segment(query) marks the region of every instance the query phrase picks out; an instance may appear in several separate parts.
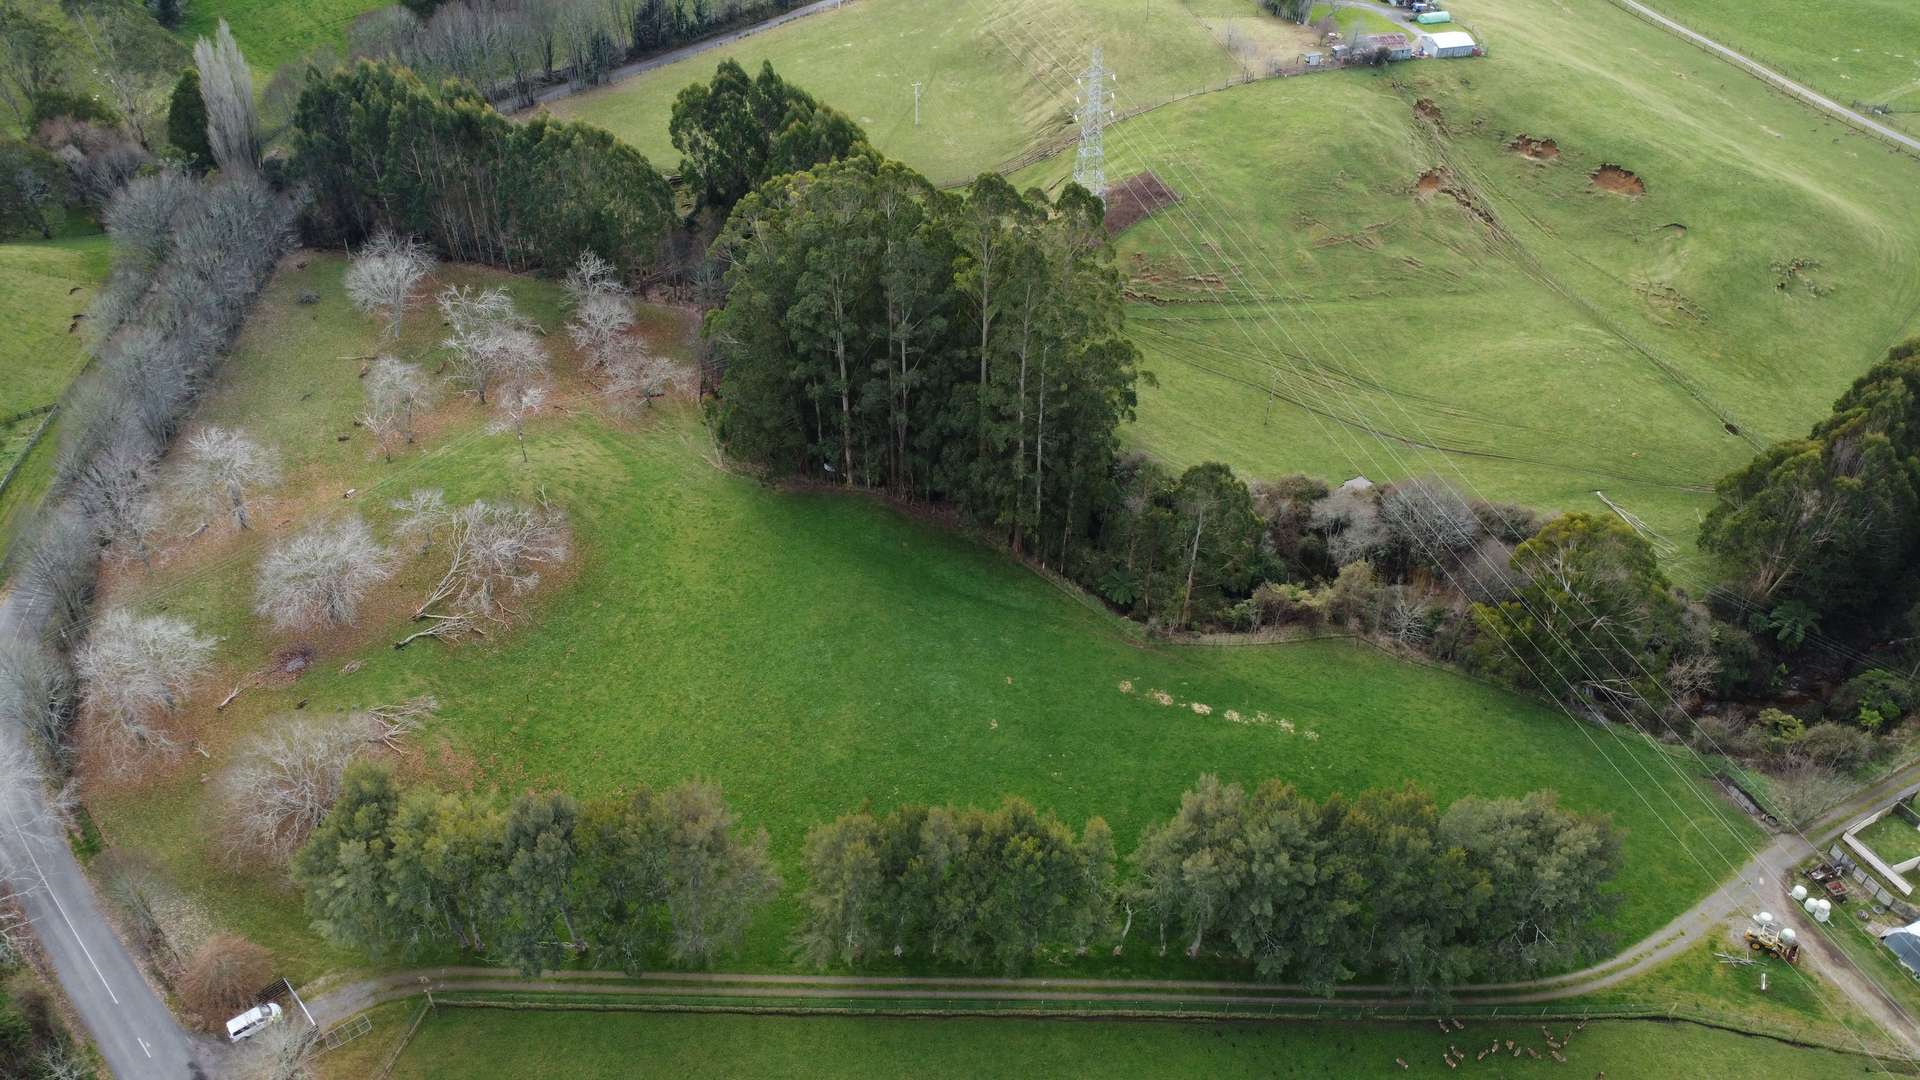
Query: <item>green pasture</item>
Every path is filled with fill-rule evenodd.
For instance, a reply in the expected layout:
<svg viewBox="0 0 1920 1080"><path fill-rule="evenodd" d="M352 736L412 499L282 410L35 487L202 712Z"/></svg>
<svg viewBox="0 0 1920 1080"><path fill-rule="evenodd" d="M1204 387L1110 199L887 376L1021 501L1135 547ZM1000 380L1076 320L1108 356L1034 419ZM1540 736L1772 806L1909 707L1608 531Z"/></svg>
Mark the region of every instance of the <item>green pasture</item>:
<svg viewBox="0 0 1920 1080"><path fill-rule="evenodd" d="M1818 1080L1878 1073L1871 1060L1684 1024L1594 1021L1572 1037L1565 1067L1552 1060L1538 1024L1469 1022L1464 1030L1443 1034L1433 1025L1337 1023L1172 1023L998 1019L917 1019L564 1012L506 1012L446 1007L427 1017L392 1075L403 1080L451 1080L475 1076L588 1080L636 1075L635 1070L684 1077L882 1077L981 1078L1043 1076L1162 1077L1178 1075L1220 1077L1445 1076L1469 1070L1475 1076L1668 1076L1680 1069L1700 1080L1741 1080L1756 1076ZM1455 1045L1469 1052L1466 1063L1450 1069L1443 1057ZM1515 1057L1504 1046L1507 1039L1540 1055ZM1556 1038L1570 1034L1573 1024L1548 1024ZM1499 1040L1499 1056L1472 1057Z"/></svg>
<svg viewBox="0 0 1920 1080"><path fill-rule="evenodd" d="M1889 111L1875 118L1908 133L1920 135L1920 8L1906 0L1833 0L1812 6L1772 0L1647 0L1648 5L1694 30L1804 84L1845 105L1860 107L1885 106Z"/></svg>
<svg viewBox="0 0 1920 1080"><path fill-rule="evenodd" d="M213 35L220 20L226 20L256 75L256 91L264 91L267 79L277 66L301 57L316 46L328 46L344 56L349 28L364 14L389 5L377 0L196 0L186 6L186 13L177 32L180 38L190 44L196 37Z"/></svg>
<svg viewBox="0 0 1920 1080"><path fill-rule="evenodd" d="M782 492L722 469L690 406L669 406L632 425L612 425L581 409L533 425L526 466L507 436L486 434L467 405L448 406L423 444L384 465L349 421L360 400L356 358L375 349L374 327L342 300L339 257L313 254L275 280L200 414L205 421L243 424L282 447L291 467L279 498L248 537L218 533L167 553L152 576L122 571L108 601L181 614L220 638L220 673L197 694L178 728L205 750L139 787L93 786L88 801L108 842L152 857L195 908L273 948L299 976L358 961L320 947L276 870L223 865L213 843L219 811L208 791L242 739L302 703L318 712L436 693L443 714L405 756L409 776L511 791L562 786L586 797L695 776L718 780L745 821L769 830L789 891L753 931L742 964L783 969L806 828L869 801L992 803L1017 793L1075 823L1104 814L1126 849L1204 771L1247 782L1279 775L1318 795L1418 780L1444 800L1552 788L1574 807L1609 812L1627 835L1619 909L1607 925L1622 945L1654 930L1741 863L1752 827L1693 782L1691 767L1646 744L1442 670L1408 664L1342 640L1230 649L1147 645L1131 626L984 546L866 499L829 492ZM383 525L386 501L417 486L443 487L451 499L545 493L571 512L578 542L577 573L534 602L521 627L451 648L427 641L396 653L409 602L435 571L418 562L371 603L363 635L275 635L249 612L253 575L263 546L318 517L356 508ZM278 650L304 641L320 651L312 669L293 685L250 689L220 713L212 705ZM554 288L514 278L525 308L554 327ZM1129 950L1125 973L1169 973L1144 950ZM416 315L405 348L423 349L437 319ZM658 314L651 329L671 349L684 326Z"/></svg>
<svg viewBox="0 0 1920 1080"><path fill-rule="evenodd" d="M0 325L7 329L0 336L0 417L54 402L84 362L84 327L72 318L85 310L93 288L107 272L107 238L103 232L74 228L61 232L51 241L24 240L0 244ZM0 456L0 473L11 462Z"/></svg>
<svg viewBox="0 0 1920 1080"><path fill-rule="evenodd" d="M1337 28L1346 42L1353 42L1358 36L1382 33L1406 33L1411 41L1415 32L1403 23L1398 23L1371 9L1351 6L1334 7L1325 3L1316 3L1309 12L1308 23L1317 23L1332 10Z"/></svg>
<svg viewBox="0 0 1920 1080"><path fill-rule="evenodd" d="M635 146L666 170L679 165L667 131L673 98L689 83L708 80L721 59L732 57L752 72L770 60L783 77L857 120L879 149L938 180L963 180L1073 130L1073 76L1086 66L1095 40L1135 101L1152 102L1223 82L1241 70L1202 15L1178 0L851 0L843 8L808 17L599 90L563 100L551 108L558 115L600 125ZM921 124L912 122L915 82L922 83Z"/></svg>
<svg viewBox="0 0 1920 1080"><path fill-rule="evenodd" d="M1494 55L1271 80L1187 100L1113 126L1105 140L1110 178L1152 168L1181 198L1121 236L1118 253L1134 299L1130 326L1160 385L1143 393L1136 443L1175 466L1219 458L1256 477L1300 470L1331 479L1437 473L1483 497L1555 509L1604 510L1598 490L1646 521L1670 547L1674 571L1689 582L1702 578L1691 542L1711 484L1768 440L1801 434L1851 380L1920 322L1920 164L1603 3L1585 14L1581 50L1565 49L1552 4L1520 1L1460 8ZM1605 163L1636 173L1646 191L1637 197L1598 189L1589 177ZM1059 184L1073 168L1068 154L1022 171L1020 183ZM1558 158L1535 161L1510 148L1519 134L1556 140Z"/></svg>
<svg viewBox="0 0 1920 1080"><path fill-rule="evenodd" d="M1920 831L1898 814L1889 813L1856 836L1888 864L1896 864L1920 856Z"/></svg>

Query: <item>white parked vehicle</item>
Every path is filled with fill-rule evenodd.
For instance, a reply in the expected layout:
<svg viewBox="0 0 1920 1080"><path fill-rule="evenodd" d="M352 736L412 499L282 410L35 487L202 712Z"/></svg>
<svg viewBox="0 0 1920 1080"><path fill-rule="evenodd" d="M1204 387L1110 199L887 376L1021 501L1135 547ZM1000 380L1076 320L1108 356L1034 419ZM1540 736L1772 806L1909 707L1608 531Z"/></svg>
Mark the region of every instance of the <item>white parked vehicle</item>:
<svg viewBox="0 0 1920 1080"><path fill-rule="evenodd" d="M227 1022L227 1028L231 1042L239 1042L257 1033L280 1018L283 1011L278 1004L270 1002L256 1007L235 1017Z"/></svg>

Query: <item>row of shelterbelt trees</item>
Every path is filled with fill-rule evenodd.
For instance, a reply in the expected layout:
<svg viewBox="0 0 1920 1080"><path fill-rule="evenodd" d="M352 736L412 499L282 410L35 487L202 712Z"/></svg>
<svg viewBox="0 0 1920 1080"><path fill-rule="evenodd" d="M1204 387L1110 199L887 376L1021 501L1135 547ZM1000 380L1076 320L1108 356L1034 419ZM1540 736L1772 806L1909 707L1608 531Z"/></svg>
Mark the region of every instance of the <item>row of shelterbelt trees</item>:
<svg viewBox="0 0 1920 1080"><path fill-rule="evenodd" d="M583 251L596 251L629 272L652 269L662 256L668 231L676 217L668 184L646 158L599 128L538 117L524 125L510 122L467 85L453 81L430 86L405 69L363 62L312 79L302 93L295 114L293 171L310 189L313 201L308 221L315 238L356 243L382 229L424 237L448 257L515 269L564 270Z"/></svg>
<svg viewBox="0 0 1920 1080"><path fill-rule="evenodd" d="M1203 776L1173 818L1146 829L1124 874L1110 828L1096 817L1078 832L1017 798L995 808L902 806L882 815L864 809L809 832L795 953L809 965L858 967L904 959L1017 972L1041 957L1073 955L1144 933L1158 952L1243 960L1264 980L1299 980L1321 991L1366 974L1426 992L1467 980L1537 974L1571 964L1603 943L1593 926L1610 904L1606 886L1619 865L1619 838L1607 819L1566 811L1543 793L1520 799L1463 799L1443 810L1415 787L1314 801L1278 780L1246 790ZM742 829L714 786L698 783L581 803L563 794L526 794L507 803L492 795L398 789L385 768L363 763L348 771L338 803L292 864L318 927L337 943L382 952L451 947L499 959L531 975L580 955L633 972L657 962L704 965L738 946L751 922L781 888L762 832Z"/></svg>
<svg viewBox="0 0 1920 1080"><path fill-rule="evenodd" d="M458 77L506 102L531 106L537 88L565 79L577 86L597 85L623 62L648 56L723 29L768 19L797 5L789 0L408 0L356 21L347 34L350 54L401 63L431 78Z"/></svg>

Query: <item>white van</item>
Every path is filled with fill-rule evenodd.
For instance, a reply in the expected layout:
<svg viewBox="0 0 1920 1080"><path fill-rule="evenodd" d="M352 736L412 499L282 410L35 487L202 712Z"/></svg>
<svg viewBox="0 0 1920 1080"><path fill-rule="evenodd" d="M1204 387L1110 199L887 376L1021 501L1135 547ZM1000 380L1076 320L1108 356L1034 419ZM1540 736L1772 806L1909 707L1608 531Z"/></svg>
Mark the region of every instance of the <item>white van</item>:
<svg viewBox="0 0 1920 1080"><path fill-rule="evenodd" d="M231 1042L239 1042L255 1034L280 1018L282 1014L281 1006L271 1002L251 1009L228 1021L226 1025Z"/></svg>

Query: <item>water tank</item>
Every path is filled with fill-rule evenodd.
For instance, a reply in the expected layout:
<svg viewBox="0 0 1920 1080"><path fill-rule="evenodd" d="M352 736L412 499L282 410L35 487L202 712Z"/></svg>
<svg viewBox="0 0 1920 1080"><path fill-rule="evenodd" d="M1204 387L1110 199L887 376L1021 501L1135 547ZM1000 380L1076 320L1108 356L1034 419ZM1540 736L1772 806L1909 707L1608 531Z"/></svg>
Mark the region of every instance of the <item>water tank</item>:
<svg viewBox="0 0 1920 1080"><path fill-rule="evenodd" d="M1796 903L1802 902L1808 897L1808 891L1804 885L1795 885L1791 891L1790 895Z"/></svg>

